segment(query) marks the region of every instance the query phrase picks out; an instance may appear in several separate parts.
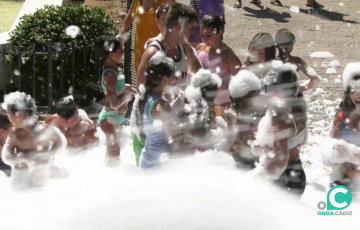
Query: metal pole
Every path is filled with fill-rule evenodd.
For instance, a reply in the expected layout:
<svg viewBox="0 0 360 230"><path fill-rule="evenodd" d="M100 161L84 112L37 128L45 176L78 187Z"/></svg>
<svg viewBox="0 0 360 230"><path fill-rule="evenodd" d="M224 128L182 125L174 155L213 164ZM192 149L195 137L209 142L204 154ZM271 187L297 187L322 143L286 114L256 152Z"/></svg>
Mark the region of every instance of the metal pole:
<svg viewBox="0 0 360 230"><path fill-rule="evenodd" d="M63 69L64 70L63 66L64 60L63 61L64 57L63 52L63 48L61 45L60 56L61 63L60 68L61 68L60 70L61 86L61 97L63 97L64 93L64 78L63 71L64 73Z"/></svg>
<svg viewBox="0 0 360 230"><path fill-rule="evenodd" d="M73 40L72 43L72 81L73 93L75 88L75 86L74 88L75 80L75 44Z"/></svg>
<svg viewBox="0 0 360 230"><path fill-rule="evenodd" d="M48 103L49 112L52 113L54 112L53 97L53 42L52 40L48 40L47 43L47 50L48 68L48 79L47 83Z"/></svg>
<svg viewBox="0 0 360 230"><path fill-rule="evenodd" d="M18 78L18 91L21 91L21 52L20 54L21 50L20 45L18 47L18 75L19 73Z"/></svg>
<svg viewBox="0 0 360 230"><path fill-rule="evenodd" d="M35 47L36 49L35 44L33 44L33 97L35 100L36 96L36 78L35 74L36 70L35 68L36 56L35 51L36 53Z"/></svg>
<svg viewBox="0 0 360 230"><path fill-rule="evenodd" d="M2 46L3 62L3 71L5 80L4 83L5 84L4 91L4 96L6 93L6 82L8 75L7 77L6 64L6 45L4 45Z"/></svg>
<svg viewBox="0 0 360 230"><path fill-rule="evenodd" d="M83 76L83 84L85 87L86 77L87 72L86 70L87 66L86 65L87 62L86 57L86 45L83 49L83 59L84 63L83 70L84 75Z"/></svg>
<svg viewBox="0 0 360 230"><path fill-rule="evenodd" d="M95 73L94 78L94 82L96 85L97 79L97 72L98 74L97 67L98 69L97 64L97 48L96 43L93 43L94 47L93 45L94 53L94 60L93 58L94 64L94 69Z"/></svg>

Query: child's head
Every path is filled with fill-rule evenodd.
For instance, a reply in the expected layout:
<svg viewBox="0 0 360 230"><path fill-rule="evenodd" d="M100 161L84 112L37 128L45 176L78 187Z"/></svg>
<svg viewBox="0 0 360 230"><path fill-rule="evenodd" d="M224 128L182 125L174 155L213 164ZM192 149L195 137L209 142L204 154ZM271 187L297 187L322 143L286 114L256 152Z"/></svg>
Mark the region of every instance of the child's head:
<svg viewBox="0 0 360 230"><path fill-rule="evenodd" d="M274 60L276 55L276 49L274 40L271 34L267 33L259 33L254 36L254 37L250 43L248 49L249 55L247 63L265 63Z"/></svg>
<svg viewBox="0 0 360 230"><path fill-rule="evenodd" d="M11 130L12 125L9 119L8 118L7 112L1 109L0 110L0 143L2 146L5 142Z"/></svg>
<svg viewBox="0 0 360 230"><path fill-rule="evenodd" d="M196 88L200 88L202 96L209 105L213 105L218 92L218 90L222 84L222 81L220 77L216 74L211 73L211 71L209 70L200 69L199 71L192 76L191 81L191 85Z"/></svg>
<svg viewBox="0 0 360 230"><path fill-rule="evenodd" d="M286 29L281 29L279 30L278 30L275 36L275 40L276 46L279 50L280 56L284 55L288 55L292 52L295 41L296 41L295 36L292 32Z"/></svg>
<svg viewBox="0 0 360 230"><path fill-rule="evenodd" d="M223 20L219 17L218 16L206 15L202 20L200 30L201 34L201 38L202 40L206 45L211 47L213 45L219 43L222 39L224 31L224 24Z"/></svg>
<svg viewBox="0 0 360 230"><path fill-rule="evenodd" d="M264 85L265 93L269 96L274 96L281 97L285 98L295 96L298 92L297 87L298 75L296 71L296 66L292 64L288 63L283 64L281 61L272 61L272 68L266 75L264 79Z"/></svg>
<svg viewBox="0 0 360 230"><path fill-rule="evenodd" d="M343 75L344 96L342 101L340 105L340 109L343 111L348 113L356 109L360 109L360 62L356 63L349 63L344 70Z"/></svg>
<svg viewBox="0 0 360 230"><path fill-rule="evenodd" d="M193 34L193 28L195 24L199 22L199 19L197 13L192 9L188 6L179 3L175 3L175 4L171 6L169 11L168 12L166 20L166 28L167 32L171 33L175 33L174 39L178 39L176 43L183 43L187 41L189 37Z"/></svg>
<svg viewBox="0 0 360 230"><path fill-rule="evenodd" d="M78 112L78 108L74 101L73 96L69 96L67 97L61 98L57 103L56 108L56 112L60 119L60 123L65 127L69 128L73 127L79 123L80 122L80 118Z"/></svg>
<svg viewBox="0 0 360 230"><path fill-rule="evenodd" d="M238 72L238 74L232 78L229 84L229 92L233 107L237 112L241 110L247 110L254 106L253 100L258 96L262 88L260 79L253 73L247 70L243 70Z"/></svg>
<svg viewBox="0 0 360 230"><path fill-rule="evenodd" d="M101 65L103 66L107 60L111 60L114 63L119 63L121 60L123 52L122 49L122 45L120 40L114 37L108 37L110 38L106 38L99 40L97 46L98 50L100 59L101 61Z"/></svg>
<svg viewBox="0 0 360 230"><path fill-rule="evenodd" d="M156 12L157 24L160 30L161 34L164 34L165 29L166 25L166 20L167 14L170 8L170 5L167 3L165 3L161 5Z"/></svg>
<svg viewBox="0 0 360 230"><path fill-rule="evenodd" d="M31 96L26 94L22 92L13 92L4 96L4 102L2 105L3 109L5 109L8 113L9 119L12 124L15 128L21 128L26 127L35 123L36 121L36 107L35 102L31 97Z"/></svg>
<svg viewBox="0 0 360 230"><path fill-rule="evenodd" d="M175 75L174 77L175 66L173 61L171 58L167 57L165 53L161 51L157 51L152 57L147 65L146 71L145 76L146 74L146 84L145 82L146 93L151 92L155 89L159 88L163 89L163 87L169 85L173 85L175 82Z"/></svg>

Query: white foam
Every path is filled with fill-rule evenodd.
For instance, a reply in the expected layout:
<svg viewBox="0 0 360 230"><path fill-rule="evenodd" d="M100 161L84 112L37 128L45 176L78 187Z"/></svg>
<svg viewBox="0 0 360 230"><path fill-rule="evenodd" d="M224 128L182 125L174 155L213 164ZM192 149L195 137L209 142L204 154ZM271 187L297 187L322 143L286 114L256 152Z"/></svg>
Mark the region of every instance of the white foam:
<svg viewBox="0 0 360 230"><path fill-rule="evenodd" d="M336 84L341 84L342 83L341 79L335 79L334 82Z"/></svg>
<svg viewBox="0 0 360 230"><path fill-rule="evenodd" d="M358 63L348 63L343 72L343 86L345 90L349 86L351 81L354 76L360 76L360 62L356 62Z"/></svg>
<svg viewBox="0 0 360 230"><path fill-rule="evenodd" d="M314 52L310 54L310 57L313 58L334 58L334 55L331 53L327 51L317 51L319 52Z"/></svg>
<svg viewBox="0 0 360 230"><path fill-rule="evenodd" d="M191 81L191 85L194 85L192 86L201 88L214 84L218 86L219 87L221 86L222 82L221 78L216 74L211 73L211 71L210 70L198 69L200 70L196 73L192 75Z"/></svg>
<svg viewBox="0 0 360 230"><path fill-rule="evenodd" d="M299 7L298 7L294 5L290 7L290 11L295 13L299 13L300 11Z"/></svg>
<svg viewBox="0 0 360 230"><path fill-rule="evenodd" d="M337 60L333 60L327 65L333 67L337 67L341 65L339 61Z"/></svg>
<svg viewBox="0 0 360 230"><path fill-rule="evenodd" d="M65 34L70 37L72 38L76 38L81 31L80 27L73 25L69 26L65 29Z"/></svg>
<svg viewBox="0 0 360 230"><path fill-rule="evenodd" d="M30 95L28 95L23 92L16 91L9 94L6 94L4 97L4 103L2 103L2 108L6 110L7 110L7 105L12 105L10 104L16 105L19 110L21 110L30 109L35 111L36 109L36 107L34 99L32 99ZM27 106L31 105L30 106L30 107Z"/></svg>
<svg viewBox="0 0 360 230"><path fill-rule="evenodd" d="M337 72L335 68L330 68L326 69L326 74L336 74Z"/></svg>
<svg viewBox="0 0 360 230"><path fill-rule="evenodd" d="M229 84L229 92L231 96L231 97L236 98L242 97L249 93L251 91L257 91L262 89L261 82L259 78L254 74L251 72L247 70L240 70L237 75L233 77L232 78Z"/></svg>

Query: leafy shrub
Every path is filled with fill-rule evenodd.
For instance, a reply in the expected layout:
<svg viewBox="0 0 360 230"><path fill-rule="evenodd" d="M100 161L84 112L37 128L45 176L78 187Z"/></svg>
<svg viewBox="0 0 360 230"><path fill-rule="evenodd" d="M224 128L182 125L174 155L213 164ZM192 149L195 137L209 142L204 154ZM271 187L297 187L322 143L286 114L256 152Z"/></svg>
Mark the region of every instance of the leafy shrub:
<svg viewBox="0 0 360 230"><path fill-rule="evenodd" d="M60 97L61 70L61 59L63 59L63 71L64 93L66 94L72 82L72 45L75 45L75 90L82 89L86 86L94 83L98 83L98 71L95 67L95 62L97 59L94 54L94 44L97 39L102 36L113 36L117 34L116 26L103 9L97 7L89 9L84 8L81 4L76 3L72 3L66 6L45 6L45 8L38 10L33 15L25 15L21 18L21 22L15 30L11 32L9 41L10 53L7 57L7 61L9 62L13 69L18 69L18 56L16 53L19 46L22 51L30 51L21 55L21 90L32 95L33 89L33 74L35 74L35 80L36 100L42 104L46 103L46 97L48 62L46 53L48 49L46 45L50 38L53 42L53 82L54 98ZM64 31L70 26L78 26L81 32L74 38L68 36ZM34 60L32 53L34 45L36 52L42 52L43 55L37 54ZM35 68L32 67L35 60Z"/></svg>

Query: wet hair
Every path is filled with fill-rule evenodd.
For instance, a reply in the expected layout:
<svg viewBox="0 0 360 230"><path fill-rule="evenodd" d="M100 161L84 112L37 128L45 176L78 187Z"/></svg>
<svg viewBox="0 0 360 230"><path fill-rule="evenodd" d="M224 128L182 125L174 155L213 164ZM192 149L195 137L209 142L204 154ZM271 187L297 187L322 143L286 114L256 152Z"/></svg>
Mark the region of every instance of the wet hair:
<svg viewBox="0 0 360 230"><path fill-rule="evenodd" d="M265 50L265 56L266 62L268 62L274 60L276 56L276 51L275 42L272 35L268 33L259 33L255 35L251 41L248 47L248 51L255 48L264 48ZM246 62L248 66L249 65L253 64L250 60L249 56Z"/></svg>
<svg viewBox="0 0 360 230"><path fill-rule="evenodd" d="M340 103L339 107L341 111L342 111L347 115L349 115L352 111L356 109L356 107L352 100L351 101L350 94L352 89L349 85L344 92L343 98L341 102ZM360 80L360 75L357 75L352 78L354 80Z"/></svg>
<svg viewBox="0 0 360 230"><path fill-rule="evenodd" d="M0 129L8 130L11 127L11 123L5 110L0 109Z"/></svg>
<svg viewBox="0 0 360 230"><path fill-rule="evenodd" d="M296 40L295 36L290 30L286 29L282 29L278 30L275 36L275 40L276 46L287 45L292 45L294 44ZM279 48L279 57L281 61L282 59L284 63L283 56L283 52L281 48Z"/></svg>
<svg viewBox="0 0 360 230"><path fill-rule="evenodd" d="M102 39L97 42L97 47L101 64L101 67L103 67L105 62L111 53L116 53L117 50L120 49L122 50L122 45L120 40L114 37L108 37Z"/></svg>
<svg viewBox="0 0 360 230"><path fill-rule="evenodd" d="M170 5L167 3L165 3L161 5L156 12L156 16L157 20L159 20L162 13L163 13L167 14L170 8Z"/></svg>
<svg viewBox="0 0 360 230"><path fill-rule="evenodd" d="M27 118L32 116L35 115L36 109L35 101L30 97L32 96L25 94L27 93L16 91L18 92L13 92L4 96L4 102L2 105L3 109L7 110L7 111L15 114L17 112L21 112L24 117Z"/></svg>
<svg viewBox="0 0 360 230"><path fill-rule="evenodd" d="M186 5L178 3L174 3L170 8L167 15L166 22L166 28L172 28L180 24L181 23L181 19L185 19L186 21L185 25L183 26L187 26L189 24L194 22L198 24L199 20L197 13L190 7Z"/></svg>
<svg viewBox="0 0 360 230"><path fill-rule="evenodd" d="M175 70L174 62L171 58L167 57L165 53L161 51L157 51L152 57L147 65L145 75L146 77L145 90L140 88L140 98L138 114L137 113L138 121L138 126L142 127L142 120L145 106L147 99L147 95L152 93L155 88L162 84L162 80L164 76L168 78L172 76Z"/></svg>
<svg viewBox="0 0 360 230"><path fill-rule="evenodd" d="M297 112L306 113L306 103L301 92L298 91L297 87L298 75L293 65L288 63L284 64L283 65L280 61L281 65L274 67L266 74L264 81L264 88L266 93L273 91L285 92L286 91L293 92L288 96L288 100L286 100L286 105L281 109L288 108L292 110L290 111ZM285 88L285 84L290 84ZM278 60L274 62L279 62Z"/></svg>
<svg viewBox="0 0 360 230"><path fill-rule="evenodd" d="M65 120L68 120L75 115L77 109L77 105L76 105L72 96L70 96L62 98L57 102L56 107L56 112L59 116L61 118Z"/></svg>
<svg viewBox="0 0 360 230"><path fill-rule="evenodd" d="M202 97L203 97L209 106L213 106L216 95L219 88L217 84L213 83L212 83L200 88L201 90Z"/></svg>
<svg viewBox="0 0 360 230"><path fill-rule="evenodd" d="M201 22L201 25L204 27L211 28L213 32L217 34L220 30L224 32L222 33L226 32L224 30L224 23L223 19L218 16L209 15L205 15Z"/></svg>

